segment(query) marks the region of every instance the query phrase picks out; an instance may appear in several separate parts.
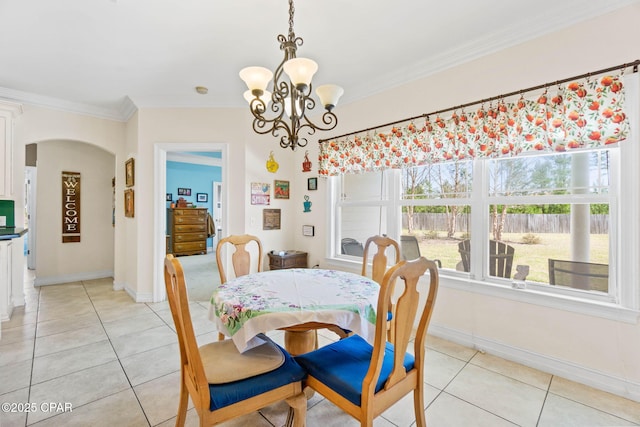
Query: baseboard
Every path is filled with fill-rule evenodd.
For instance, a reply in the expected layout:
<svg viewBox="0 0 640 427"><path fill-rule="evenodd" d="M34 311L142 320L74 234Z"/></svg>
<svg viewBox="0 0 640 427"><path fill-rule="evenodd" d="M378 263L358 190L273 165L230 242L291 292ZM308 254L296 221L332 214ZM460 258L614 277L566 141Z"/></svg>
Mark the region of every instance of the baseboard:
<svg viewBox="0 0 640 427"><path fill-rule="evenodd" d="M8 307L6 307L6 312L1 315L0 318L0 323L3 322L8 321L12 318L11 317L14 307L14 305L10 302Z"/></svg>
<svg viewBox="0 0 640 427"><path fill-rule="evenodd" d="M436 324L432 322L429 327L429 334L506 359L545 372L555 375L636 401L640 402L640 384L567 361L515 347L502 343Z"/></svg>
<svg viewBox="0 0 640 427"><path fill-rule="evenodd" d="M99 271L79 273L60 276L36 277L34 281L34 286L41 286L54 285L80 281L97 279L104 278L113 277L113 270L106 270L104 271Z"/></svg>
<svg viewBox="0 0 640 427"><path fill-rule="evenodd" d="M136 303L148 303L153 302L153 294L151 293L140 293L132 289L128 286L125 283L124 288L124 289L131 297Z"/></svg>
<svg viewBox="0 0 640 427"><path fill-rule="evenodd" d="M113 286L113 290L116 291L124 290L125 288L125 284L120 282L116 282L114 279Z"/></svg>

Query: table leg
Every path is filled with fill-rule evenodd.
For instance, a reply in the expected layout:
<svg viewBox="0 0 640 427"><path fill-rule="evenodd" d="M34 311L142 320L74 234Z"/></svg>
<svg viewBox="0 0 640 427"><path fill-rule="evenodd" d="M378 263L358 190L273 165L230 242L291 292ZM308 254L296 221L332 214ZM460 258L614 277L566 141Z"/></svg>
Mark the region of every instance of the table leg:
<svg viewBox="0 0 640 427"><path fill-rule="evenodd" d="M313 351L316 346L316 330L297 331L285 330L285 335L284 337L286 350L292 355L295 356Z"/></svg>

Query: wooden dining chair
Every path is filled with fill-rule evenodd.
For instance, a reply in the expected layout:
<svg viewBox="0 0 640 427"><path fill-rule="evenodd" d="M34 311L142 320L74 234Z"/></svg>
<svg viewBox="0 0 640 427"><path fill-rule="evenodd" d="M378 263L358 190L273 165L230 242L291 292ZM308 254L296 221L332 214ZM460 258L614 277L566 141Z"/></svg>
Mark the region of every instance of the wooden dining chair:
<svg viewBox="0 0 640 427"><path fill-rule="evenodd" d="M165 259L164 273L165 283L169 304L178 337L181 363L181 384L176 426L184 426L190 396L200 420L200 426L214 425L255 411L285 399L290 408L287 424L300 427L305 426L307 398L302 391L302 380L306 373L285 350L263 335L266 343L240 354L231 340L219 341L207 344L198 348L190 314L189 305L183 271L180 262L170 253Z"/></svg>
<svg viewBox="0 0 640 427"><path fill-rule="evenodd" d="M377 316L374 344L370 344L357 334L351 336L295 358L308 374L305 384L360 421L361 426L372 426L374 419L409 393L413 392L416 425L422 427L426 425L424 410L424 378L425 338L437 294L439 279L437 266L434 262L422 257L413 261L402 261L388 270L383 279L377 305L377 313L387 313L389 309L389 296L394 287L402 287L402 293L396 304L393 340L386 342L386 316ZM418 280L428 269L430 281L428 290L418 291ZM415 322L419 315L419 320L413 343L414 355L407 352ZM427 293L424 307L419 311L420 294Z"/></svg>
<svg viewBox="0 0 640 427"><path fill-rule="evenodd" d="M388 259L386 252L388 248L392 248L393 264L397 264L400 260L401 253L399 244L394 240L385 236L376 235L368 238L364 246L362 270L362 275L369 277L367 273L369 252L373 249L374 244L376 251L373 255L371 265L371 278L379 284L381 284L385 273L387 271Z"/></svg>
<svg viewBox="0 0 640 427"><path fill-rule="evenodd" d="M372 258L371 267L371 278L379 284L382 284L383 279L386 272L388 264L387 249L391 247L394 264L400 262L401 252L399 244L394 240L385 236L376 235L367 239L364 248L362 270L362 275L369 277L367 273L368 267L369 251L374 249L374 244L377 249ZM393 332L391 325L393 318L394 306L391 300L389 305L390 309L387 316L388 324L388 332L390 336Z"/></svg>
<svg viewBox="0 0 640 427"><path fill-rule="evenodd" d="M255 236L246 234L244 235L231 235L219 240L216 247L216 260L220 278L220 283L223 284L227 282L227 277L222 259L222 250L225 245L234 247L235 249L231 256L232 265L235 276L239 277L250 273L252 264L251 259L251 253L247 250L247 246L253 242L257 249L258 254L256 272L261 272L263 269L262 265L263 251L262 245L260 239ZM218 335L219 340L225 340L225 335L220 331Z"/></svg>
<svg viewBox="0 0 640 427"><path fill-rule="evenodd" d="M216 247L216 260L220 278L221 284L226 283L227 278L221 256L223 245L230 244L236 248L231 257L234 273L236 277L245 275L251 273L251 254L247 251L246 246L252 242L256 243L258 252L257 265L257 272L262 271L263 251L260 239L255 236L246 234L244 235L231 235L219 240Z"/></svg>

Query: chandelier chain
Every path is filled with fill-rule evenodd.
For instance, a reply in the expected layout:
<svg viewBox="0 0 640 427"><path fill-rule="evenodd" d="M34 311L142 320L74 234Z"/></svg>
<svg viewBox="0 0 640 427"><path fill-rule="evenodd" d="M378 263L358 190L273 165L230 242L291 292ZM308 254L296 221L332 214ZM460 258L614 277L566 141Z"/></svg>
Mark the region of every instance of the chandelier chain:
<svg viewBox="0 0 640 427"><path fill-rule="evenodd" d="M292 40L295 38L294 29L293 31L294 23L294 14L295 10L293 2L293 0L289 0L289 31L288 35L290 40Z"/></svg>

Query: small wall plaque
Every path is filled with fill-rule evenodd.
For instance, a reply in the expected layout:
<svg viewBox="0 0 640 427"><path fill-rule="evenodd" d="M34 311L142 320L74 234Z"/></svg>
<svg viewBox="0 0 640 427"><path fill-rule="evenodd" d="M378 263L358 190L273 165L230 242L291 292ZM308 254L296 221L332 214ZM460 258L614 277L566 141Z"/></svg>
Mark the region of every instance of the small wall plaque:
<svg viewBox="0 0 640 427"><path fill-rule="evenodd" d="M281 209L263 209L263 230L277 230L281 229Z"/></svg>

